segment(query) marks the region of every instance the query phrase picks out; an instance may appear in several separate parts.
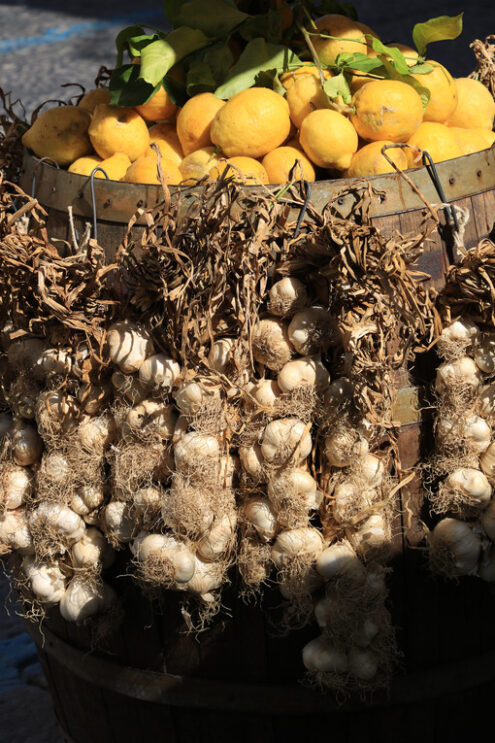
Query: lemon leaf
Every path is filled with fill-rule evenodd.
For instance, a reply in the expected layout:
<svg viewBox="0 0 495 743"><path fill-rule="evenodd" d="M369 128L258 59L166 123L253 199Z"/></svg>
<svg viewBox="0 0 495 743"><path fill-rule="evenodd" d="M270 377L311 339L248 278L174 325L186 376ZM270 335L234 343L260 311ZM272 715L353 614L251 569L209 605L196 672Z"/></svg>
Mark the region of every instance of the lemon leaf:
<svg viewBox="0 0 495 743"><path fill-rule="evenodd" d="M287 46L268 43L262 38L257 38L248 43L236 63L232 68L228 77L215 91L215 95L222 99L227 99L239 92L254 85L259 73L274 70L279 72L302 65L301 61Z"/></svg>
<svg viewBox="0 0 495 743"><path fill-rule="evenodd" d="M110 101L111 105L133 107L147 102L160 86L161 81L155 86L143 80L139 75L139 65L128 64L115 69L112 73L109 85Z"/></svg>
<svg viewBox="0 0 495 743"><path fill-rule="evenodd" d="M352 96L348 80L343 72L327 80L323 85L323 89L329 99L334 99L341 95L344 103L350 103Z"/></svg>
<svg viewBox="0 0 495 743"><path fill-rule="evenodd" d="M130 26L123 29L117 34L115 41L117 52L117 58L116 67L122 66L123 58L123 54L128 48L129 42L135 37L145 35L144 29L140 26L134 25L135 26Z"/></svg>
<svg viewBox="0 0 495 743"><path fill-rule="evenodd" d="M253 16L244 22L240 27L238 33L245 41L249 41L254 38L263 37L268 41L274 43L279 43L282 39L283 34L282 21L280 14L275 10L271 10L264 14Z"/></svg>
<svg viewBox="0 0 495 743"><path fill-rule="evenodd" d="M399 73L391 62L382 57L382 62L386 72L386 77L389 79L401 81L413 87L421 98L424 110L428 104L431 96L431 93L429 89L421 85L411 74L403 75Z"/></svg>
<svg viewBox="0 0 495 743"><path fill-rule="evenodd" d="M365 34L366 38L372 45L373 50L379 54L388 57L393 61L395 69L402 75L409 75L410 73L409 67L404 56L400 50L394 47L384 45L380 40L374 37L369 34Z"/></svg>
<svg viewBox="0 0 495 743"><path fill-rule="evenodd" d="M193 28L198 29L211 37L222 38L229 35L231 31L249 18L249 15L241 11L226 0L193 0L182 4L175 18L175 24L189 26Z"/></svg>
<svg viewBox="0 0 495 743"><path fill-rule="evenodd" d="M369 72L381 67L382 63L378 57L372 57L360 52L355 53L345 52L341 52L336 57L334 66L339 70L349 69L356 70L363 72Z"/></svg>
<svg viewBox="0 0 495 743"><path fill-rule="evenodd" d="M176 62L200 48L205 46L211 42L201 30L185 27L181 27L172 31L164 38L153 41L141 50L141 57L140 76L148 83L154 86L161 82L166 74Z"/></svg>
<svg viewBox="0 0 495 743"><path fill-rule="evenodd" d="M189 68L187 74L187 94L191 96L204 92L213 92L222 81L226 71L233 64L233 56L229 47L225 44L221 42L212 46L197 52L189 58Z"/></svg>
<svg viewBox="0 0 495 743"><path fill-rule="evenodd" d="M450 40L457 38L462 33L463 25L463 12L456 16L440 16L429 20L423 23L419 23L414 26L412 35L414 43L418 52L421 56L425 55L427 45L433 41Z"/></svg>

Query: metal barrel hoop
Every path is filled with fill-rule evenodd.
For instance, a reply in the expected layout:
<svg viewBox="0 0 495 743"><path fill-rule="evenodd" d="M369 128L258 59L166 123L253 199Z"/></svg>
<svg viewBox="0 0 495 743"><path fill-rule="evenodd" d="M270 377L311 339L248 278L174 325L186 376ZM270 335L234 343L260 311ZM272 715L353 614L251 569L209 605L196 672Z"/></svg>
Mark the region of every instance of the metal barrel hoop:
<svg viewBox="0 0 495 743"><path fill-rule="evenodd" d="M31 198L35 197L36 182L39 169L41 165L45 162L52 164L58 169L60 169L60 167L56 161L52 158L46 156L41 158L40 158L34 168L33 173L31 185Z"/></svg>
<svg viewBox="0 0 495 743"><path fill-rule="evenodd" d="M442 204L448 203L434 162L431 156L427 151L423 151L422 158L422 162L426 169L430 177L441 200ZM455 231L459 233L459 225L455 208L451 206L445 208L448 215L448 220L450 224L453 222Z"/></svg>
<svg viewBox="0 0 495 743"><path fill-rule="evenodd" d="M95 173L100 172L104 175L107 180L110 180L108 175L104 169L100 167L95 167L91 173L90 178L91 201L92 205L93 221L93 236L95 241L97 242L97 219L95 201L95 192L94 181Z"/></svg>

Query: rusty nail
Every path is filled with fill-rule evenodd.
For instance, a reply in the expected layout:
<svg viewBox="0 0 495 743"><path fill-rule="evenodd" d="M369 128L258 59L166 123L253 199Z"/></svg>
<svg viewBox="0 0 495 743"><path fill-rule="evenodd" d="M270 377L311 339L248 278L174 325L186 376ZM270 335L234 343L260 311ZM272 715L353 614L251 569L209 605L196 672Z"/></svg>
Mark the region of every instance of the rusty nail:
<svg viewBox="0 0 495 743"><path fill-rule="evenodd" d="M450 176L449 180L449 184L452 185L455 183L455 180L454 176Z"/></svg>
<svg viewBox="0 0 495 743"><path fill-rule="evenodd" d="M141 198L137 203L136 205L138 209L139 208L143 207L144 203L144 202Z"/></svg>
<svg viewBox="0 0 495 743"><path fill-rule="evenodd" d="M111 206L112 204L112 200L110 199L108 199L104 202L103 207L103 208L107 208Z"/></svg>
<svg viewBox="0 0 495 743"><path fill-rule="evenodd" d="M77 195L78 200L83 198L83 192L81 191L79 191Z"/></svg>
<svg viewBox="0 0 495 743"><path fill-rule="evenodd" d="M386 194L382 193L381 195L380 193L380 201L383 202L386 200Z"/></svg>
<svg viewBox="0 0 495 743"><path fill-rule="evenodd" d="M478 170L476 174L478 178L481 178L482 174L482 171L480 170Z"/></svg>
<svg viewBox="0 0 495 743"><path fill-rule="evenodd" d="M341 197L337 200L338 205L343 205L344 203L344 199L345 198Z"/></svg>

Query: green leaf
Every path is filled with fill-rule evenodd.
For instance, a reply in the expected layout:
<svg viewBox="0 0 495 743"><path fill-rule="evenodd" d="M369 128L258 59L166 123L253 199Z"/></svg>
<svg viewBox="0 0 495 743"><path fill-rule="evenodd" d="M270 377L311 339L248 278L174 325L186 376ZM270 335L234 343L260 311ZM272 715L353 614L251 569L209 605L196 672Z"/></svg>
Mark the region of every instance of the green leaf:
<svg viewBox="0 0 495 743"><path fill-rule="evenodd" d="M338 96L342 96L344 103L350 103L352 98L352 94L350 89L349 82L345 74L342 71L341 73L325 81L323 88L328 98L333 99L337 98Z"/></svg>
<svg viewBox="0 0 495 743"><path fill-rule="evenodd" d="M401 75L395 68L392 63L384 58L382 58L383 65L386 71L386 77L389 79L401 81L412 86L420 96L423 105L423 109L425 109L431 97L431 93L429 89L421 85L411 74Z"/></svg>
<svg viewBox="0 0 495 743"><path fill-rule="evenodd" d="M182 4L176 18L176 23L179 24L201 30L210 37L221 38L228 36L232 30L249 18L248 14L244 13L225 0L193 0Z"/></svg>
<svg viewBox="0 0 495 743"><path fill-rule="evenodd" d="M410 74L427 74L433 71L433 67L431 64L425 63L420 63L414 65L410 67Z"/></svg>
<svg viewBox="0 0 495 743"><path fill-rule="evenodd" d="M141 50L141 63L140 74L143 79L154 86L161 82L166 74L174 64L187 55L208 44L210 40L199 30L185 27L181 27L169 33L165 38L153 41Z"/></svg>
<svg viewBox="0 0 495 743"><path fill-rule="evenodd" d="M189 66L187 77L187 92L189 97L204 92L213 92L222 82L226 73L233 63L233 55L227 44L220 42L204 49L200 50L188 58Z"/></svg>
<svg viewBox="0 0 495 743"><path fill-rule="evenodd" d="M179 81L167 74L163 79L162 84L167 93L170 98L177 106L182 107L189 97L187 92L185 83Z"/></svg>
<svg viewBox="0 0 495 743"><path fill-rule="evenodd" d="M116 66L118 67L122 66L123 58L123 53L127 50L129 41L136 36L144 35L144 30L141 26L133 25L135 26L130 26L123 29L118 33L115 40L117 51L117 59Z"/></svg>
<svg viewBox="0 0 495 743"><path fill-rule="evenodd" d="M462 33L463 25L463 12L456 16L442 16L431 19L423 23L419 23L414 26L412 35L414 43L418 52L421 56L425 55L427 45L433 41L450 40L457 38Z"/></svg>
<svg viewBox="0 0 495 743"><path fill-rule="evenodd" d="M378 39L366 33L367 40L372 44L373 50L377 52L380 55L384 55L390 58L394 64L396 70L402 75L409 75L410 73L409 67L402 52L395 47L386 46Z"/></svg>
<svg viewBox="0 0 495 743"><path fill-rule="evenodd" d="M355 53L345 52L341 52L336 57L334 66L339 70L351 69L366 73L382 67L382 61L377 57L372 57L360 52Z"/></svg>
<svg viewBox="0 0 495 743"><path fill-rule="evenodd" d="M296 67L303 65L301 61L287 46L267 43L264 38L257 38L248 43L238 60L231 70L227 79L215 92L216 97L227 99L239 92L254 85L260 72L275 70L279 72L289 69L289 66Z"/></svg>
<svg viewBox="0 0 495 743"><path fill-rule="evenodd" d="M261 37L272 43L278 43L282 40L283 32L281 15L275 10L271 10L264 14L259 14L251 17L240 26L238 33L244 40L249 41L255 38Z"/></svg>
<svg viewBox="0 0 495 743"><path fill-rule="evenodd" d="M139 65L128 64L115 69L113 73L109 84L110 100L111 105L133 107L147 102L159 87L159 84L154 86L144 81L139 75Z"/></svg>
<svg viewBox="0 0 495 743"><path fill-rule="evenodd" d="M134 37L129 40L128 45L129 53L131 57L140 57L141 55L142 49L152 42L161 38L158 34L148 35L150 34L144 34L139 36Z"/></svg>

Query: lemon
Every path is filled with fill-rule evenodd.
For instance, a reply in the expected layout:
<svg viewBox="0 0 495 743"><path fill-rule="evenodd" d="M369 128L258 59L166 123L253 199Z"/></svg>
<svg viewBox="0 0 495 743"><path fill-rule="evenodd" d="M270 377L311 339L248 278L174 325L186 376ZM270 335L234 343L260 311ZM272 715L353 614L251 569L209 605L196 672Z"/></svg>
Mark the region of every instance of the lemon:
<svg viewBox="0 0 495 743"><path fill-rule="evenodd" d="M349 120L344 115L329 109L320 109L312 112L306 116L302 123L299 136L300 143L304 151L311 161L322 168L334 168L340 170L345 170L350 166L351 160L358 147L358 137L356 131Z"/></svg>

